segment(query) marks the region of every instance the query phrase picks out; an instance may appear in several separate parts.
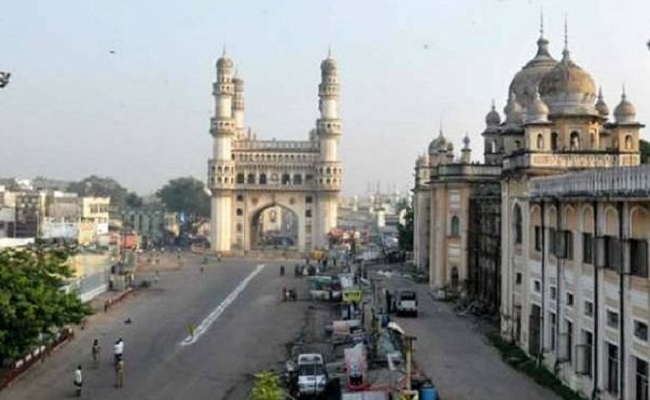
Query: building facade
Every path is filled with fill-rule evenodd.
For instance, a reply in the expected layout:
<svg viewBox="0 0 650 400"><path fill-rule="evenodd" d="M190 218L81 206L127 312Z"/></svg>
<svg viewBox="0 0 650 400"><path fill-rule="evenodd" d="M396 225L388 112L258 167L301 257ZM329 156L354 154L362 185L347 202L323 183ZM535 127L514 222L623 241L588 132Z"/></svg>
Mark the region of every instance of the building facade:
<svg viewBox="0 0 650 400"><path fill-rule="evenodd" d="M648 241L650 234L650 167L640 165L639 143L642 126L636 119L636 110L624 91L611 116L601 90L597 88L593 77L573 60L566 41L560 61L551 56L548 42L542 35L537 43L537 53L515 76L511 82L503 122L493 106L486 118L486 128L483 133L486 165L495 167L496 186L490 181L464 190L447 184L438 165L450 147L439 138L432 142L428 158L422 157L417 161L415 195L415 235L416 263L429 263L433 288L444 286L455 273L449 274L450 261L467 268L468 295L492 303L498 297L502 336L516 343L569 386L589 398L610 399L648 399L650 298L650 281L648 277ZM449 257L458 249L469 258L467 262ZM438 154L437 162L431 162L432 154Z"/></svg>
<svg viewBox="0 0 650 400"><path fill-rule="evenodd" d="M292 141L258 140L244 125L244 81L234 74L234 63L224 55L217 62L217 80L212 87L216 105L215 115L212 119L210 132L214 139L212 156L208 164L208 184L211 194L211 225L210 238L212 249L220 253L246 252L254 249L260 235L258 221L262 213L269 208L278 207L295 215L298 226L296 250L304 251L327 246L327 234L336 226L338 197L342 183L342 166L338 153L338 145L342 130L339 115L339 92L338 69L336 62L330 56L321 63L321 81L318 92L320 116L307 141Z"/></svg>

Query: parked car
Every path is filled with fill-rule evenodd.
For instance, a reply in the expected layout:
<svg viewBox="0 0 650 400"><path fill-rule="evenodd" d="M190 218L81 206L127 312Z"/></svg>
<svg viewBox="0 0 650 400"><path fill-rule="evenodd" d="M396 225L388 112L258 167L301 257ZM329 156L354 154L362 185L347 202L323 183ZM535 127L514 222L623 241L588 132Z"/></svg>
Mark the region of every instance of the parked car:
<svg viewBox="0 0 650 400"><path fill-rule="evenodd" d="M315 353L311 353L307 354L302 354L298 356L298 387L300 396L313 395L321 394L325 390L328 379L322 355Z"/></svg>
<svg viewBox="0 0 650 400"><path fill-rule="evenodd" d="M397 316L410 315L417 318L418 312L417 305L418 307L417 295L415 291L411 290L400 290L397 297L396 306Z"/></svg>

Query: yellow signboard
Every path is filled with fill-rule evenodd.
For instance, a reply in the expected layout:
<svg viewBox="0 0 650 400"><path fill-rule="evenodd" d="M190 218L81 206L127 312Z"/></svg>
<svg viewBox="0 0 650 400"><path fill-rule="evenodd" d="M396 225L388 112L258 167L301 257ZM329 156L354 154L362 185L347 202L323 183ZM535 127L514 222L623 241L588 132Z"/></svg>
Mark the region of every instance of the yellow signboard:
<svg viewBox="0 0 650 400"><path fill-rule="evenodd" d="M362 294L361 290L349 289L348 290L344 290L342 294L342 298L343 302L348 303L360 303L362 299Z"/></svg>

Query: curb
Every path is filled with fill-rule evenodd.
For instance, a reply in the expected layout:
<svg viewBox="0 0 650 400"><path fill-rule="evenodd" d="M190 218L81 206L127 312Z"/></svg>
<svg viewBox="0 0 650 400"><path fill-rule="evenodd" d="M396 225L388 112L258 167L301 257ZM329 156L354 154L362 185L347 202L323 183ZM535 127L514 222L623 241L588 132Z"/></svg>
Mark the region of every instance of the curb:
<svg viewBox="0 0 650 400"><path fill-rule="evenodd" d="M115 296L112 297L108 299L104 302L104 311L106 312L115 304L120 302L125 299L128 295L135 291L132 287L130 287Z"/></svg>

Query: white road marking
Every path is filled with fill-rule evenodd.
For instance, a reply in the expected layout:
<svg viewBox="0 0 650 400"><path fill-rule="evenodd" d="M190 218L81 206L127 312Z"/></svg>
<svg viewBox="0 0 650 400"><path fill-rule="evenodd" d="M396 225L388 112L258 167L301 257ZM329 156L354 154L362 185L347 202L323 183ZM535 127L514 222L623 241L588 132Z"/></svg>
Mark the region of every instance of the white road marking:
<svg viewBox="0 0 650 400"><path fill-rule="evenodd" d="M180 344L184 346L190 345L196 343L198 340L220 316L230 304L234 302L238 296L239 296L254 277L262 271L265 266L264 264L259 264L254 271L251 272L219 305L196 327L193 335L188 335Z"/></svg>

